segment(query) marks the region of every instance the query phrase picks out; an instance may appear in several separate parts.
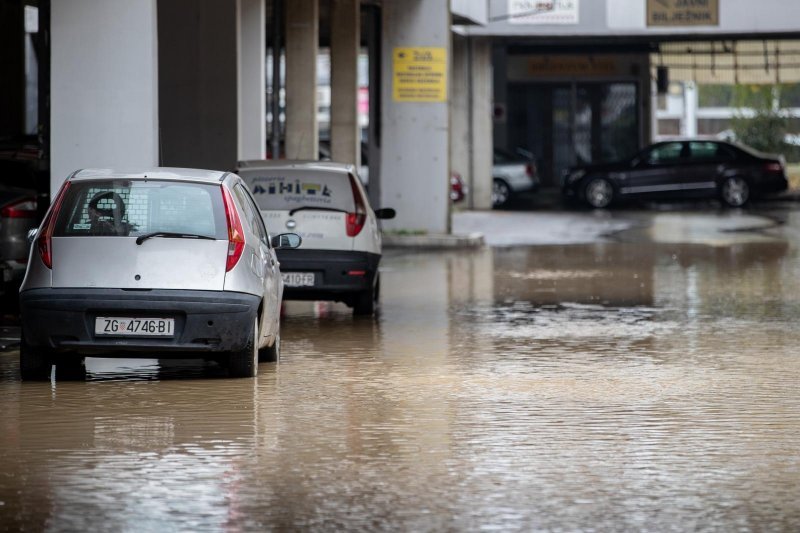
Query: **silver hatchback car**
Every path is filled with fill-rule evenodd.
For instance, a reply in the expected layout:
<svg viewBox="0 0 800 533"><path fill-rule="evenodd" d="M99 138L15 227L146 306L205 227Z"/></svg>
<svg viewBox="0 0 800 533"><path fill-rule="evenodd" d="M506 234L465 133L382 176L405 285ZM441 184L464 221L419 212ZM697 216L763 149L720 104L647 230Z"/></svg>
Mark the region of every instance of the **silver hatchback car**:
<svg viewBox="0 0 800 533"><path fill-rule="evenodd" d="M35 236L26 273L20 291L21 326L20 367L23 380L46 379L55 364L58 376L82 375L86 356L111 357L186 358L199 356L226 364L232 377L256 376L259 360L278 360L280 347L280 308L283 286L275 249L299 247L301 237L287 233L271 238L254 201L243 181L236 174L202 170L159 168L128 173L106 169L81 170L71 175L60 189Z"/></svg>

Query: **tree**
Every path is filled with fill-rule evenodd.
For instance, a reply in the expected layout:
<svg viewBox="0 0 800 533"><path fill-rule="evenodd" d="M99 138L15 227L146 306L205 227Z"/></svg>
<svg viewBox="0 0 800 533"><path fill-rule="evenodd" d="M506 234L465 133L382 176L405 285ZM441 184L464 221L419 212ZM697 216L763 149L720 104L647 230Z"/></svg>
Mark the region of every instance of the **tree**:
<svg viewBox="0 0 800 533"><path fill-rule="evenodd" d="M788 118L779 108L780 87L769 85L737 85L734 92L734 102L738 111L731 124L738 140L743 143L761 151L773 153L781 153L785 150L784 138L788 130L789 124ZM749 110L752 114L746 113L745 109Z"/></svg>

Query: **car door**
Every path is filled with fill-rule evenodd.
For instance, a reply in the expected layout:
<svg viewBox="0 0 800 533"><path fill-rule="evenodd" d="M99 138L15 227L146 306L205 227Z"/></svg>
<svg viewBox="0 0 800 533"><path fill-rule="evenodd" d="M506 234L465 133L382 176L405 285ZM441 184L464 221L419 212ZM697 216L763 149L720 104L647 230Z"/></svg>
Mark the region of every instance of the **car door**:
<svg viewBox="0 0 800 533"><path fill-rule="evenodd" d="M683 142L668 142L655 145L649 150L642 153L634 162L633 167L620 187L621 194L642 196L664 194L680 189L676 176L680 175L683 164L682 157L688 149Z"/></svg>
<svg viewBox="0 0 800 533"><path fill-rule="evenodd" d="M686 176L684 180L686 193L692 193L696 195L706 195L715 193L719 178L727 168L727 163L732 159L732 154L723 146L716 142L710 141L690 141L689 145L690 155L690 164L687 169Z"/></svg>
<svg viewBox="0 0 800 533"><path fill-rule="evenodd" d="M262 273L263 295L264 304L260 324L260 347L264 344L264 339L276 333L276 324L279 319L279 292L280 288L279 271L276 258L269 242L269 236L262 218L254 202L245 185L240 182L235 185L234 189L238 199L242 205L247 222L253 234L257 236L258 240L257 246L258 252L257 259L261 263L254 268L257 273Z"/></svg>

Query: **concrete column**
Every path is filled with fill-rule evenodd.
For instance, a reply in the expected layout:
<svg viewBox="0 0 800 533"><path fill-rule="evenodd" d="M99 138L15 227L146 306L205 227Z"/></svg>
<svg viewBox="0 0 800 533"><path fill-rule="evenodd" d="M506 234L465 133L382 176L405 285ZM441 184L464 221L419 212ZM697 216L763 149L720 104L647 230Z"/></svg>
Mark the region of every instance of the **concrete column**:
<svg viewBox="0 0 800 533"><path fill-rule="evenodd" d="M449 3L441 0L388 0L383 3L383 74L381 164L381 207L395 207L398 214L394 220L386 221L384 227L391 229L419 230L435 233L449 232L449 106L447 100L415 101L398 97L394 90L396 62L403 50L432 48L437 55L441 52L449 63L451 33ZM448 78L449 70L445 64L444 73Z"/></svg>
<svg viewBox="0 0 800 533"><path fill-rule="evenodd" d="M52 38L51 83L51 191L55 192L70 172L83 167L110 167L155 166L158 162L158 85L156 0L142 0L135 2L100 0L62 0L52 2L51 34Z"/></svg>
<svg viewBox="0 0 800 533"><path fill-rule="evenodd" d="M238 42L238 156L239 160L254 159L264 159L266 155L266 63L265 0L237 0L238 8Z"/></svg>
<svg viewBox="0 0 800 533"><path fill-rule="evenodd" d="M469 207L475 209L491 209L493 158L493 84L492 51L491 39L486 38L471 38L471 45L471 104L471 150L472 162L470 188L470 202Z"/></svg>
<svg viewBox="0 0 800 533"><path fill-rule="evenodd" d="M239 155L239 100L237 13L237 3L229 0L158 0L158 60L161 138L161 161L166 166L190 167L224 170L233 170Z"/></svg>
<svg viewBox="0 0 800 533"><path fill-rule="evenodd" d="M453 35L452 80L450 116L450 148L451 170L460 174L469 188L469 192L466 204L470 209L491 209L492 171L493 158L492 117L492 84L491 45L488 39Z"/></svg>
<svg viewBox="0 0 800 533"><path fill-rule="evenodd" d="M360 47L360 0L332 0L331 11L331 153L334 161L358 165L360 161L360 132L357 111L358 83L358 58Z"/></svg>
<svg viewBox="0 0 800 533"><path fill-rule="evenodd" d="M314 160L318 159L318 141L316 68L318 51L319 29L319 11L318 0L293 0L285 2L286 16L286 78L285 82L286 106L286 155L288 159L305 159Z"/></svg>

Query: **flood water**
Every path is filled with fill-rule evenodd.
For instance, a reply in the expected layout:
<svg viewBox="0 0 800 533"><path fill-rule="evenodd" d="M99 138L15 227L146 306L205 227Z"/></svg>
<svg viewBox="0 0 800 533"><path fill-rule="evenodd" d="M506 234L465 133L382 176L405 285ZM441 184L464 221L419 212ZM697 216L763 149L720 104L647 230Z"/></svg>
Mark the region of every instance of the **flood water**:
<svg viewBox="0 0 800 533"><path fill-rule="evenodd" d="M257 380L230 380L212 363L89 359L87 382L20 383L16 351L0 354L0 529L37 531L444 530L799 530L800 514L800 216L788 213L782 226L728 232L725 218L656 214L643 226L591 244L509 247L442 253L388 252L383 261L381 315L375 319L353 319L344 306L292 303L283 324L283 357L280 364L262 364Z"/></svg>

